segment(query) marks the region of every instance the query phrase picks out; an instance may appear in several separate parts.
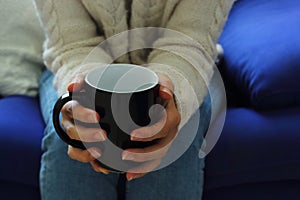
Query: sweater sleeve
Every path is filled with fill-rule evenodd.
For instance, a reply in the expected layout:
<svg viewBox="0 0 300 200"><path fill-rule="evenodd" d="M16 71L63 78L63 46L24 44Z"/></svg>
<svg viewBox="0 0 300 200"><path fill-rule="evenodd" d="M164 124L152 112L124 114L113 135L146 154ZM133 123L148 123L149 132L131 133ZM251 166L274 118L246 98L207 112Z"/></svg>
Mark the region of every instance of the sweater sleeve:
<svg viewBox="0 0 300 200"><path fill-rule="evenodd" d="M66 91L68 85L77 73L83 73L93 68L96 65L86 63L82 63L92 50L104 40L104 36L97 32L97 26L89 14L80 0L68 0L64 1L52 0L34 0L35 5L39 18L44 30L46 37L44 44L44 51L43 56L45 64L49 70L50 70L55 74L54 85L60 95ZM102 49L98 48L97 51L97 62L110 63L112 58Z"/></svg>
<svg viewBox="0 0 300 200"><path fill-rule="evenodd" d="M202 103L204 98L207 94L207 89L211 78L213 74L214 58L216 52L215 48L217 40L220 34L234 0L181 0L175 7L166 25L166 30L161 38L156 41L154 45L154 49L149 56L148 61L150 68L156 72L163 73L170 77L175 86L174 92L178 109L181 114L182 120L180 126L181 127L186 123L191 116L199 107Z"/></svg>

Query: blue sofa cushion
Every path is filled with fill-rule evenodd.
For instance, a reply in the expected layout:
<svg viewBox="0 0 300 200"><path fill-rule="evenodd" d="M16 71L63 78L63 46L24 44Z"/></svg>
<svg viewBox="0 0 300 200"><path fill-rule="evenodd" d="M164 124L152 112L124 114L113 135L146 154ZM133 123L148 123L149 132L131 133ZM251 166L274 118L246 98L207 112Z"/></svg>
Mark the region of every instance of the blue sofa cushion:
<svg viewBox="0 0 300 200"><path fill-rule="evenodd" d="M43 135L44 125L40 112L38 100L35 98L23 96L11 96L0 99L0 158L1 162L0 169L0 178L1 182L17 183L29 186L38 186L38 178L41 149L41 140Z"/></svg>
<svg viewBox="0 0 300 200"><path fill-rule="evenodd" d="M300 26L299 20L300 18L300 1L290 0L239 0L234 5L219 41L224 49L224 65L221 70L224 74L225 79L232 84L247 101L253 106L259 108L266 108L300 104Z"/></svg>
<svg viewBox="0 0 300 200"><path fill-rule="evenodd" d="M202 200L260 200L284 200L282 199L291 200L298 199L299 195L300 181L289 180L287 181L261 182L253 183L238 185L230 187L220 188L212 190L208 190L204 191Z"/></svg>
<svg viewBox="0 0 300 200"><path fill-rule="evenodd" d="M205 186L207 190L238 185L242 184L260 182L280 181L289 180L300 180L300 145L299 147L300 136L299 132L300 128L300 107L293 108L289 108L274 110L262 110L259 112L246 108L232 108L228 109L223 130L218 142L214 148L206 158Z"/></svg>

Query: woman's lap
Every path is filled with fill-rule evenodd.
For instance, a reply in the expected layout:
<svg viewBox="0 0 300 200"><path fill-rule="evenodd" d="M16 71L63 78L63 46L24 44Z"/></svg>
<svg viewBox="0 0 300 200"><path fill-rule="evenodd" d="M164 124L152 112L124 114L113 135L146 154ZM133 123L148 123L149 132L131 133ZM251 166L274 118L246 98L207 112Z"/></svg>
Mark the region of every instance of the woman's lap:
<svg viewBox="0 0 300 200"><path fill-rule="evenodd" d="M42 198L46 200L51 199L105 199L110 200L117 199L117 194L118 174L112 173L105 175L101 173L96 173L89 164L76 161L69 158L67 154L67 146L57 135L52 124L52 109L57 98L56 93L52 85L53 76L49 71L45 71L42 75L40 82L40 98L43 116L47 125L45 131L42 147L44 152L41 161L40 182ZM200 123L205 125L200 126L197 134L194 140L185 153L178 159L166 167L156 171L149 173L144 177L127 182L126 187L126 200L171 199L201 199L203 180L203 173L204 163L203 159L199 159L198 155L204 132L208 123L205 119ZM207 109L201 109L201 116L206 115ZM201 117L204 119L209 117Z"/></svg>

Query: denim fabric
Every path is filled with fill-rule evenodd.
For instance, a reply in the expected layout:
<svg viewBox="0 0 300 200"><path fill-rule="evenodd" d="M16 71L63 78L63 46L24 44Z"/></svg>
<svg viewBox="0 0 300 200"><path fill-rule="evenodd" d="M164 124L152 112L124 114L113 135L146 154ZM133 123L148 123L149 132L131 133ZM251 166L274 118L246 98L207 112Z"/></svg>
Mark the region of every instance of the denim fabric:
<svg viewBox="0 0 300 200"><path fill-rule="evenodd" d="M42 146L43 150L43 154L41 162L40 179L41 194L43 200L69 200L91 200L95 199L108 200L112 200L117 199L117 190L119 174L113 173L106 175L100 173L94 172L90 164L83 163L70 159L67 154L67 145L61 141L55 132L52 122L52 109L57 98L56 92L52 86L53 74L46 70L42 75L40 81L40 98L43 116L47 125L45 131ZM210 104L205 103L200 110L201 114L201 123L197 134L191 145L181 157L168 166L159 170L149 173L141 178L130 181L126 183L125 194L127 200L156 200L160 199L169 200L200 200L202 196L204 159L199 159L198 155L204 132L208 125L209 112Z"/></svg>

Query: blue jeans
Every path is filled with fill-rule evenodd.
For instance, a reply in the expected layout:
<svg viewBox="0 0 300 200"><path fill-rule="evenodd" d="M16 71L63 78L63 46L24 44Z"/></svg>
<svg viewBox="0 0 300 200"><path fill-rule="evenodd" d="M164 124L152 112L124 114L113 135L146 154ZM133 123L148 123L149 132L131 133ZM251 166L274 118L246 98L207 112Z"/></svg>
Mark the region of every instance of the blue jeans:
<svg viewBox="0 0 300 200"><path fill-rule="evenodd" d="M53 74L48 71L44 71L40 80L40 98L43 116L47 125L45 131L42 144L43 152L41 161L40 180L41 195L43 200L91 200L95 199L108 200L118 199L117 195L119 174L113 173L106 175L95 172L89 164L76 161L69 158L67 154L67 145L56 135L52 122L52 110L57 98L56 92L52 86ZM149 173L141 178L135 179L126 183L125 192L126 200L156 200L160 199L169 200L200 200L202 196L203 184L203 176L204 160L198 158L199 149L202 143L204 133L209 123L209 119L210 103L204 103L200 109L201 119L197 135L188 149L180 158L168 166L159 170Z"/></svg>

